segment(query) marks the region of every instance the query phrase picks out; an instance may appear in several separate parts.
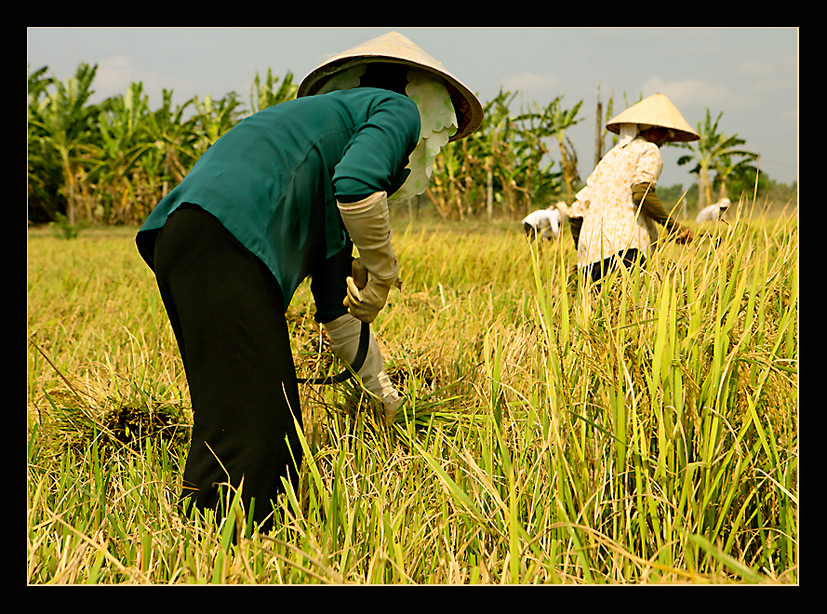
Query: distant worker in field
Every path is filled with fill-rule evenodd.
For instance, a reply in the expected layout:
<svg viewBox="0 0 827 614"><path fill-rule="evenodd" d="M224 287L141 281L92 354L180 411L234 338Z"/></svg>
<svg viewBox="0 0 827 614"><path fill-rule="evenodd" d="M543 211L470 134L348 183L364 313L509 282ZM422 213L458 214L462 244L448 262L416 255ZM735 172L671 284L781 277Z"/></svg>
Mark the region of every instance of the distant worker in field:
<svg viewBox="0 0 827 614"><path fill-rule="evenodd" d="M707 221L723 221L724 214L726 213L731 203L728 198L724 198L716 204L709 205L701 210L696 217L696 222L701 223Z"/></svg>
<svg viewBox="0 0 827 614"><path fill-rule="evenodd" d="M607 123L607 129L620 135L618 143L600 161L587 180L586 186L579 191L569 213L571 232L578 254L577 267L595 282L620 262L627 266L633 263L644 264L658 235L656 223L663 225L671 237L680 243L689 242L693 237L689 229L680 225L664 208L656 194L656 185L663 166L660 148L665 142L695 140L699 138L668 98L661 94L655 94L628 108Z"/></svg>
<svg viewBox="0 0 827 614"><path fill-rule="evenodd" d="M560 229L568 207L563 202L559 202L554 205L548 207L544 209L535 210L522 219L523 228L526 235L530 241L535 240L538 234L547 240L556 239L559 235Z"/></svg>
<svg viewBox="0 0 827 614"><path fill-rule="evenodd" d="M255 523L267 522L284 479L296 483L302 452L297 428L302 428L300 400L285 312L299 284L308 276L316 309L315 318L329 334L334 353L350 365L362 339L371 341L359 375L366 389L381 401L387 419L392 421L402 399L384 372L384 361L372 332L364 324L377 318L398 278L398 263L391 242L388 196L408 197L425 192L436 153L448 142L466 137L480 126L484 110L474 94L417 45L394 31L327 59L301 82L296 99L266 108L241 121L207 150L180 184L158 204L136 236L139 252L153 270L180 349L191 395L194 420L191 445L183 476L185 492L199 509L220 509L223 485L240 486L243 503ZM353 260L353 244L360 256Z"/></svg>

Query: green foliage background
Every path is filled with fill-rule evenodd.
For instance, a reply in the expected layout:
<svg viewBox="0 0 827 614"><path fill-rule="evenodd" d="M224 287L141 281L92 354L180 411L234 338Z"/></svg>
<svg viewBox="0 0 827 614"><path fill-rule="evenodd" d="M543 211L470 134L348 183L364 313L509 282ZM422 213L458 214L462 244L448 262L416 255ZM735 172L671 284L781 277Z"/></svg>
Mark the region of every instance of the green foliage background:
<svg viewBox="0 0 827 614"><path fill-rule="evenodd" d="M246 106L238 92L231 92L219 99L194 97L181 104L173 104L173 91L164 89L160 106L153 110L141 83L133 83L126 92L95 104L90 104L97 67L81 63L74 76L64 82L50 76L47 66L28 73L27 129L28 133L27 172L28 219L30 223L57 223L68 236L75 236L78 229L89 225L140 224L156 204L178 183L209 146L248 114L295 97L297 87L290 72L280 79L270 72L263 79L256 73ZM444 147L437 160L432 185L416 207L431 206L441 219L518 219L529 211L562 200L571 204L575 192L583 183L576 152L566 137L566 130L580 121L581 100L566 108L561 95L544 106L535 103L517 113L513 108L514 94L501 90L494 99L484 103L485 117L482 127L472 136ZM751 166L743 165L727 177L735 200L744 193L751 197L759 181L762 194L769 194L774 184ZM664 202L688 201L691 211L699 193L694 189L684 197L681 187L661 187ZM773 196L785 204L796 198L794 188ZM686 159L702 158L707 166L714 161L697 154ZM717 140L717 120L712 124L706 121Z"/></svg>

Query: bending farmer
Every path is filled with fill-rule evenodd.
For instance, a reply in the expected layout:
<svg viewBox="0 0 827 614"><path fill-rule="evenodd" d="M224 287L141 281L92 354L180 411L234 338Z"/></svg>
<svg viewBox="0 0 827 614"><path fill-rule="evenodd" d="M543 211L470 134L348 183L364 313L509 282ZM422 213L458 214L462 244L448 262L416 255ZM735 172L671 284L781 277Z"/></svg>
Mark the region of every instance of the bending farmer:
<svg viewBox="0 0 827 614"><path fill-rule="evenodd" d="M465 137L480 126L483 109L475 96L436 61L405 37L392 32L327 60L302 81L297 98L265 109L239 122L201 157L184 180L159 203L136 236L139 252L154 272L180 350L190 390L194 419L191 445L183 474L185 491L198 508L220 508L222 485L242 486L242 500L255 523L265 522L284 479L294 480L302 457L295 424L302 425L298 389L284 313L298 285L309 275L316 309L315 319L326 327L338 356L349 363L355 356L361 322L371 322L384 306L398 273L388 220L388 195L424 193L434 155L445 142ZM390 420L402 400L385 375L382 357L374 338L360 375L364 385L382 401ZM352 246L358 247L359 261L353 261Z"/></svg>

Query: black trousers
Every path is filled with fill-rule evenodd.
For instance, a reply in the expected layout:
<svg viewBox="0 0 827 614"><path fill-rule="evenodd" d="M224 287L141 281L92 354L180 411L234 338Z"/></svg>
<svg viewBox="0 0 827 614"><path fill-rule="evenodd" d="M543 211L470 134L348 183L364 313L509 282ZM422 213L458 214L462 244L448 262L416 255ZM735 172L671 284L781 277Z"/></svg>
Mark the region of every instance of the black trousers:
<svg viewBox="0 0 827 614"><path fill-rule="evenodd" d="M597 262L587 266L583 267L586 278L595 283L600 282L602 278L615 268L619 263L628 268L636 264L640 266L645 266L645 256L636 249L629 249L606 258L601 262Z"/></svg>
<svg viewBox="0 0 827 614"><path fill-rule="evenodd" d="M193 500L197 508L210 508L222 515L227 483L241 490L248 517L253 505L252 519L264 529L270 524L264 520L272 510L271 503L282 490L283 477L295 483L302 456L296 425L301 426L300 402L281 289L272 273L210 214L189 205L174 212L157 236L154 248L154 267L159 289L180 350L190 390L194 419L192 440L183 475L185 497ZM344 294L344 278L350 269L350 253L344 251L330 267L319 267L318 277L311 280L317 305L317 319L324 321L346 311L341 303Z"/></svg>

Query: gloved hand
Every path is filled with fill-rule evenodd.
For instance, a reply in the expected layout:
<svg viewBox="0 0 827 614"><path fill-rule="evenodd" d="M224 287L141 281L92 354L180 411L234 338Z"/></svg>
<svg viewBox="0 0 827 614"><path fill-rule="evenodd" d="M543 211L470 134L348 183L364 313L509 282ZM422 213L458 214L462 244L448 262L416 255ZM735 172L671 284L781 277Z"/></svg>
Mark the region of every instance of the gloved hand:
<svg viewBox="0 0 827 614"><path fill-rule="evenodd" d="M683 244L689 243L693 241L694 236L690 228L686 227L679 227L679 229L676 233L675 239L676 243Z"/></svg>
<svg viewBox="0 0 827 614"><path fill-rule="evenodd" d="M384 370L384 360L373 332L371 330L368 351L363 365L357 373L366 389L374 395L382 402L386 419L390 422L394 421L399 408L404 400L393 386ZM354 359L357 351L361 329L361 322L348 313L330 322L323 325L331 341L331 348L339 359L349 363Z"/></svg>
<svg viewBox="0 0 827 614"><path fill-rule="evenodd" d="M368 272L362 263L360 258L355 258L352 262L352 274L351 276L356 287L361 290L366 286L368 278ZM393 285L398 289L402 289L402 279L398 276Z"/></svg>
<svg viewBox="0 0 827 614"><path fill-rule="evenodd" d="M377 192L363 200L352 203L337 203L344 224L354 244L359 251L359 266L363 266L368 274L364 286L360 286L354 276L358 277L361 271L353 271L354 275L347 278L347 295L343 302L349 313L364 322L372 322L386 303L391 288L396 282L398 274L398 264L391 243L387 197L386 192Z"/></svg>
<svg viewBox="0 0 827 614"><path fill-rule="evenodd" d="M367 270L362 263L360 258L355 258L352 262L352 280L358 289L363 289L367 285L368 275Z"/></svg>

